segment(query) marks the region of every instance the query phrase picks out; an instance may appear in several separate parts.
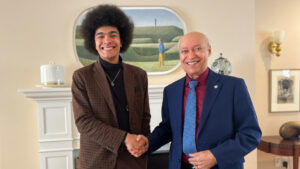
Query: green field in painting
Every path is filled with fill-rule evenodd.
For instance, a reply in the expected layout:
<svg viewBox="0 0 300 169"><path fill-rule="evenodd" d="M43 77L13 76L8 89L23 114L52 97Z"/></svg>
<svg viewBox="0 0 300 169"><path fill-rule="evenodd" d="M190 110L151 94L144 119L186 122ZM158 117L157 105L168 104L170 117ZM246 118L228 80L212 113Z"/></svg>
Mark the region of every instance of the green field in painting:
<svg viewBox="0 0 300 169"><path fill-rule="evenodd" d="M159 27L136 27L134 31L134 38L132 44L124 54L124 62L135 65L142 68L148 72L158 72L165 71L169 70L175 66L179 63L178 47L177 46L178 41L183 34L183 30L178 28L174 26L163 26ZM99 58L96 56L87 51L83 46L83 40L80 36L78 31L76 31L76 48L78 56L80 61L84 66L94 62ZM164 60L165 66L158 66L158 39L161 39L163 42L165 47ZM78 26L76 30L79 30L79 26Z"/></svg>
<svg viewBox="0 0 300 169"><path fill-rule="evenodd" d="M154 62L129 62L125 61L126 63L134 65L139 67L143 69L148 71L149 72L162 72L167 71L171 69L176 66L179 62L178 60L166 60L168 61L164 61L164 66L160 66L158 65L158 61Z"/></svg>
<svg viewBox="0 0 300 169"><path fill-rule="evenodd" d="M178 60L166 60L168 61L164 61L164 66L160 66L158 65L158 61L148 62L137 62L123 61L126 63L137 66L143 69L148 71L149 72L162 72L167 71L171 69L176 66L179 62ZM84 65L88 65L95 62L95 60L86 59L84 58L80 58L80 62Z"/></svg>

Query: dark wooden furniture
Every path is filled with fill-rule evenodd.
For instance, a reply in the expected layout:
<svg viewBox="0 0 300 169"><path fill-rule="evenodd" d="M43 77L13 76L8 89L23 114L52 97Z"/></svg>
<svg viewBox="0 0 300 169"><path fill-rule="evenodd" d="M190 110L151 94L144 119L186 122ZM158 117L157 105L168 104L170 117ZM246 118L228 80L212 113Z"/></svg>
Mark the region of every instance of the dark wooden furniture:
<svg viewBox="0 0 300 169"><path fill-rule="evenodd" d="M284 140L282 137L278 136L263 136L258 147L258 149L265 152L274 154L278 155L287 156L293 156L293 169L298 169L298 164L300 153L300 139L288 140Z"/></svg>

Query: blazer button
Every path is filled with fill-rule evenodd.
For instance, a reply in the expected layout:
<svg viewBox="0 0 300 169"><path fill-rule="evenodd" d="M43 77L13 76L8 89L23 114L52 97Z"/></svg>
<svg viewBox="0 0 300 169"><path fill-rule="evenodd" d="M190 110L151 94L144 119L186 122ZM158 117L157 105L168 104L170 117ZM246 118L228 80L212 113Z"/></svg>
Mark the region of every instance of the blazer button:
<svg viewBox="0 0 300 169"><path fill-rule="evenodd" d="M129 110L128 105L127 104L125 108L128 113Z"/></svg>

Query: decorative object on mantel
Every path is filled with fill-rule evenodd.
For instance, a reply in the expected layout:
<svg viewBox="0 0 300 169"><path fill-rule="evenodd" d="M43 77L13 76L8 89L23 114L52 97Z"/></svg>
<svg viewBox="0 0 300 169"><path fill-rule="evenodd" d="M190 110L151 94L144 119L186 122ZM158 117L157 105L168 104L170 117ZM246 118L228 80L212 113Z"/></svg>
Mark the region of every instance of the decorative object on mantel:
<svg viewBox="0 0 300 169"><path fill-rule="evenodd" d="M280 128L279 132L281 137L285 139L299 139L300 131L300 121L290 121L285 123L280 127Z"/></svg>
<svg viewBox="0 0 300 169"><path fill-rule="evenodd" d="M63 66L54 64L54 62L49 62L49 64L45 65L41 65L40 69L41 81L41 85L37 85L37 87L64 87L64 70Z"/></svg>
<svg viewBox="0 0 300 169"><path fill-rule="evenodd" d="M224 54L220 53L220 57L215 60L212 65L211 68L214 72L225 75L230 75L231 71L232 71L230 62L229 61L229 60L221 56Z"/></svg>

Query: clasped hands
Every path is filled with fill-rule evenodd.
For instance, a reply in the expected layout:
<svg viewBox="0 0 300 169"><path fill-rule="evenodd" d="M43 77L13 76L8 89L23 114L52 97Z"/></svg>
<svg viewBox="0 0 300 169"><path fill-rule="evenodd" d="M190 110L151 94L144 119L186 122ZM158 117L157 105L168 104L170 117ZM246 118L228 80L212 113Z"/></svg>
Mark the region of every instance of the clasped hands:
<svg viewBox="0 0 300 169"><path fill-rule="evenodd" d="M145 153L148 150L149 146L149 142L147 138L145 136L141 135L137 135L128 133L124 141L125 144L130 154L136 157L138 157Z"/></svg>
<svg viewBox="0 0 300 169"><path fill-rule="evenodd" d="M138 157L145 153L148 150L149 146L149 142L147 138L145 136L141 135L137 135L128 133L126 137L124 142L130 154L136 157ZM206 151L202 151L191 154L189 154L190 158L189 159L189 163L193 165L195 169L209 169L216 165L217 163L216 159L213 154L208 150L204 150Z"/></svg>

